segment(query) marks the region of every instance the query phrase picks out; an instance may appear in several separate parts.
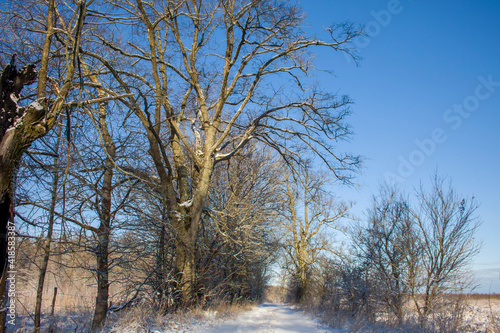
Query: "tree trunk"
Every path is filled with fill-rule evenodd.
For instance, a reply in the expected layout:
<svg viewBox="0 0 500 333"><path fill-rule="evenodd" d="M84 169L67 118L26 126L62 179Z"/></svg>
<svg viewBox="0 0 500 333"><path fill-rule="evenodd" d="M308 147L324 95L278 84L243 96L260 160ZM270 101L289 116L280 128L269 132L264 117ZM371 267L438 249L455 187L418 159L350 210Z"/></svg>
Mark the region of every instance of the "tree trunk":
<svg viewBox="0 0 500 333"><path fill-rule="evenodd" d="M99 109L99 127L104 143L104 148L107 154L104 162L105 166L102 187L99 192L101 203L101 207L95 207L99 210L100 225L97 234L97 238L98 242L96 251L97 269L97 293L95 309L92 325L92 331L95 331L102 326L106 317L108 309L109 285L108 257L112 215L111 214L114 167L114 160L116 156L116 147L109 132L106 118L107 114L107 107L105 103L101 103ZM103 93L99 91L100 96Z"/></svg>
<svg viewBox="0 0 500 333"><path fill-rule="evenodd" d="M97 265L97 292L94 316L92 324L92 331L97 331L103 324L107 314L108 308L109 285L108 276L108 253L109 233L109 229L103 224L101 224L102 228L99 228L98 243L96 255Z"/></svg>
<svg viewBox="0 0 500 333"><path fill-rule="evenodd" d="M44 256L42 264L40 268L39 279L37 289L37 293L35 306L34 323L34 332L36 333L40 332L40 326L41 310L44 284L50 255L51 244L52 238L54 219L55 204L57 193L58 173L56 173L54 182L53 187L52 200L50 210L49 224L44 246Z"/></svg>
<svg viewBox="0 0 500 333"><path fill-rule="evenodd" d="M78 9L78 18L75 28L75 34L72 38L72 47L74 51L67 63L66 79L54 99L54 103L49 107L46 97L45 90L47 79L47 69L49 57L52 33L52 12L48 14L47 29L41 57L41 74L38 78L38 85L37 100L25 107L21 107L16 103L20 98L20 93L24 86L34 83L38 77L34 64L29 64L19 71L15 67L15 55L11 58L11 63L5 67L0 79L0 233L2 257L7 258L5 232L10 221L13 225L13 209L12 205L13 191L12 183L15 175L15 171L24 152L31 144L35 140L45 135L52 127L63 106L67 96L72 86L75 69L75 60L78 54L80 40L86 13L86 3L81 2ZM1 275L0 288L1 306L5 305L7 300L5 296L6 278L6 262L0 262ZM0 333L5 331L5 319L6 311L1 311L0 316ZM49 12L54 8L54 0L49 0Z"/></svg>
<svg viewBox="0 0 500 333"><path fill-rule="evenodd" d="M209 192L210 184L210 180L213 172L214 160L207 158L204 166L199 175L198 179L190 207L180 207L182 210L180 216L177 217L177 221L176 256L176 269L178 276L178 280L180 283L180 290L182 294L182 299L181 303L185 306L192 306L196 301L197 291L196 250L196 246L198 234L200 228L203 209Z"/></svg>
<svg viewBox="0 0 500 333"><path fill-rule="evenodd" d="M13 195L13 179L22 154L27 146L31 143L30 139L32 135L29 121L38 114L31 114L34 110L29 107L25 110L19 107L13 97L19 98L19 95L23 87L34 82L36 78L36 72L33 65L24 67L21 71L17 71L15 64L15 55L9 64L2 73L0 81L0 249L2 252L0 264L0 274L1 278L0 283L0 306L3 310L9 301L6 293L7 279L7 260L8 256L7 252L8 226L14 224ZM0 332L5 332L6 316L6 311L0 311ZM18 119L22 117L24 122L25 114L27 123L20 126L15 123Z"/></svg>
<svg viewBox="0 0 500 333"><path fill-rule="evenodd" d="M307 262L308 254L308 250L306 247L306 238L304 232L299 234L300 239L298 247L297 256L299 281L299 289L297 295L297 299L301 304L305 300L308 286L308 278L307 274L308 266ZM305 207L305 221L307 221L307 207ZM305 198L307 199L307 195Z"/></svg>
<svg viewBox="0 0 500 333"><path fill-rule="evenodd" d="M307 290L307 274L306 267L302 265L299 270L299 286L298 299L301 303L305 301Z"/></svg>
<svg viewBox="0 0 500 333"><path fill-rule="evenodd" d="M164 311L168 307L166 296L166 285L165 280L166 276L166 263L165 265L166 255L165 247L166 239L166 230L165 221L166 220L162 219L162 224L160 228L159 234L158 249L157 255L156 274L156 293L158 298L158 302L160 311Z"/></svg>
<svg viewBox="0 0 500 333"><path fill-rule="evenodd" d="M195 247L195 242L186 235L182 237L176 237L176 262L177 280L179 284L178 288L181 294L179 295L181 298L180 302L182 306L188 307L193 305L195 302L195 289L197 277L196 274L196 259L194 247Z"/></svg>
<svg viewBox="0 0 500 333"><path fill-rule="evenodd" d="M95 331L101 327L106 317L108 309L109 286L108 257L110 235L111 213L110 215L111 205L111 198L113 171L113 167L111 162L108 158L106 161L106 169L103 182L102 193L102 204L100 214L100 226L98 230L97 237L98 242L96 250L97 272L97 292L95 310L92 325L92 331Z"/></svg>
<svg viewBox="0 0 500 333"><path fill-rule="evenodd" d="M50 205L48 226L47 235L45 239L44 250L44 256L42 264L40 268L39 280L37 288L37 293L35 306L34 321L34 332L36 333L40 332L40 325L41 311L43 292L44 283L50 255L52 237L53 231L53 227L55 219L55 209L57 201L57 192L59 183L59 179L60 175L59 170L56 170L54 176L52 191L51 205ZM58 139L56 145L58 152L61 138L62 131L60 128ZM55 156L53 164L57 166L59 158Z"/></svg>

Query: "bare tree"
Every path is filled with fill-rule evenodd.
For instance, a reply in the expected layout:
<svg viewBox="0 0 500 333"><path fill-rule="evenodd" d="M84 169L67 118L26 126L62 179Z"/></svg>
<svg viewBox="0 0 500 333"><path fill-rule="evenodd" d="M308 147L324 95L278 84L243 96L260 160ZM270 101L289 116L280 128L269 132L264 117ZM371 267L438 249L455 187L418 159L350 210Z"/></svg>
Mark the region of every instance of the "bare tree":
<svg viewBox="0 0 500 333"><path fill-rule="evenodd" d="M276 234L276 224L279 201L279 187L282 180L281 171L283 165L278 157L267 146L250 144L243 149L231 160L218 164L214 173L212 189L209 198L198 248L200 255L198 266L200 271L200 282L204 289L204 297L213 300L228 299L232 301L240 299L258 299L262 297L268 274L268 267L274 258L278 245Z"/></svg>
<svg viewBox="0 0 500 333"><path fill-rule="evenodd" d="M35 31L40 31L44 39L43 45L40 55L40 68L37 74L34 64L28 64L20 70L17 69L15 54L12 56L10 64L3 69L0 90L0 108L1 112L0 129L0 234L7 235L7 224L13 224L13 208L12 201L13 181L16 169L23 153L31 144L36 139L43 136L51 129L63 108L74 81L78 54L83 25L86 17L88 3L84 1L79 2L73 9L73 19L58 33L66 57L65 80L61 85L53 84L53 92L49 98L47 92L49 79L47 73L53 45L53 37L56 33L54 26L54 12L56 8L55 1L50 0L44 9L48 16L39 20L31 20L26 22L35 22ZM1 248L2 252L0 292L2 296L2 309L7 301L4 297L6 282L6 243L5 236L2 236ZM37 82L36 94L22 106L19 102L21 98L21 90L26 86ZM1 330L5 330L3 323L5 316L5 311L1 312L2 317Z"/></svg>
<svg viewBox="0 0 500 333"><path fill-rule="evenodd" d="M322 175L315 175L308 167L302 171L288 177L284 191L284 215L281 222L285 233L284 248L287 254L295 266L298 283L298 288L296 297L297 301L304 301L308 291L311 267L318 261L320 251L333 251L324 237L327 229L342 230L339 221L347 216L347 211L351 206L344 203L336 203L331 195L324 188L329 179Z"/></svg>
<svg viewBox="0 0 500 333"><path fill-rule="evenodd" d="M83 108L98 130L100 141L104 154L104 160L101 166L103 171L98 189L96 191L96 198L94 208L97 212L99 217L100 223L98 229L92 229L96 236L97 242L95 253L96 253L97 296L92 326L92 330L95 331L102 325L106 317L108 309L109 287L109 249L111 233L111 226L114 216L120 208L113 210L112 203L113 190L117 188L115 176L116 145L110 130L108 120L109 107L107 102L100 102L97 110L90 105ZM98 88L96 92L99 99L106 99L108 96L104 90ZM96 76L90 76L90 81L97 86L102 85ZM117 207L123 207L123 203L127 200L128 194L124 199ZM88 72L88 66L84 64L85 71Z"/></svg>
<svg viewBox="0 0 500 333"><path fill-rule="evenodd" d="M17 217L16 230L18 237L31 237L36 239L42 252L42 259L39 265L34 316L34 330L39 333L42 302L44 286L52 253L53 236L59 222L56 213L61 204L61 194L64 183L64 153L66 146L64 129L60 120L55 125L56 129L41 139L34 142L32 146L27 150L20 164L16 179L16 207L15 212ZM37 262L36 255L30 258L33 262Z"/></svg>
<svg viewBox="0 0 500 333"><path fill-rule="evenodd" d="M176 239L176 269L183 302L190 305L196 296L196 239L202 223L202 212L209 194L211 179L216 164L231 159L251 140L259 140L274 148L289 160L299 158L299 147L305 147L317 154L338 179L348 181L352 170L359 164L359 157L335 153L332 142L350 134L343 118L348 115L349 97L328 94L315 87L307 87L306 78L314 69L309 51L314 47L324 47L336 51L350 53L349 42L361 32L350 24L337 25L328 30L331 41L324 41L308 34L301 28L303 14L298 6L280 1L142 1L121 0L112 2L101 12L94 12L94 17L102 19L102 25L108 24L109 31L125 28L130 34L95 34L95 45L107 45L109 57L89 50L81 51L87 56L100 61L104 67L98 75L112 75L122 90L132 95L124 101L142 125L150 147L149 152L159 177L169 222L174 226ZM135 70L124 70L124 65Z"/></svg>
<svg viewBox="0 0 500 333"><path fill-rule="evenodd" d="M367 274L373 305L375 309L381 305L392 313L400 324L404 319L404 305L408 299L413 300L418 314L423 324L435 309L435 304L444 293L461 291L470 286L471 280L468 271L468 265L473 257L479 251L479 247L473 238L479 225L475 213L477 206L474 198L468 199L459 197L450 183L435 175L432 181L431 190L427 191L422 185L416 193L417 201L413 203L394 187L384 185L377 196L374 196L373 207L368 213L368 226L357 230L354 239L362 265Z"/></svg>
<svg viewBox="0 0 500 333"><path fill-rule="evenodd" d="M63 142L63 130L62 126L59 126L56 142L54 146L53 166L52 170L50 170L53 175L50 203L48 211L48 220L47 231L43 246L43 251L44 251L42 264L40 267L39 279L37 287L37 292L34 316L34 332L36 333L40 332L41 322L40 322L42 307L43 290L49 261L51 254L51 247L56 217L56 206L58 202L58 195L63 179L60 178L64 176L63 171L59 167Z"/></svg>
<svg viewBox="0 0 500 333"><path fill-rule="evenodd" d="M88 105L83 107L87 121L79 124L78 136L73 143L73 152L75 156L71 170L71 178L72 190L67 199L71 201L71 210L64 216L90 236L86 244L80 244L94 253L96 262L93 270L97 284L97 292L92 325L92 331L98 330L102 325L107 315L109 303L109 287L112 281L110 277L111 267L116 266L110 256L112 245L112 233L116 229L114 222L124 218L123 211L125 205L130 205L129 201L135 180L127 177L119 177L115 171L115 163L121 163L127 143L126 137L120 138L121 123L113 123L110 119L110 114L121 111L115 104L102 102L95 107ZM98 98L103 98L101 89L97 89ZM113 125L117 126L115 134L111 130ZM115 259L119 254L115 252ZM114 134L119 138L113 137Z"/></svg>
<svg viewBox="0 0 500 333"><path fill-rule="evenodd" d="M415 222L409 202L395 187L384 184L377 195L373 197L373 206L368 212L368 227L358 229L354 240L362 260L368 268L373 292L373 301L385 308L396 317L400 324L404 318L404 306L411 290L415 290L413 282L416 281L417 268L421 257L421 249Z"/></svg>
<svg viewBox="0 0 500 333"><path fill-rule="evenodd" d="M421 261L422 277L422 292L424 297L423 306L419 301L415 302L419 313L424 320L432 311L437 297L447 292L460 291L470 285L471 281L470 277L467 273L468 266L473 257L479 252L480 247L476 242L474 236L480 222L475 215L478 205L473 197L469 199L461 197L457 194L451 183L435 174L432 180L432 187L427 192L422 185L417 192L419 207L414 214L417 221L417 227L420 234L422 245L422 257Z"/></svg>

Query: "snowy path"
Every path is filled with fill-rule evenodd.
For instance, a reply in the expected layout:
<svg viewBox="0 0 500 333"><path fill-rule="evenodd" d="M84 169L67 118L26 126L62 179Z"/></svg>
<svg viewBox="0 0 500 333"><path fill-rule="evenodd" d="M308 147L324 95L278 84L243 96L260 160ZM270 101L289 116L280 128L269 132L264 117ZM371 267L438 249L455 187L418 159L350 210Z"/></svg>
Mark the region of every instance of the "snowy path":
<svg viewBox="0 0 500 333"><path fill-rule="evenodd" d="M249 333L266 332L279 333L283 332L312 333L333 333L334 331L325 327L315 320L311 319L300 311L296 310L285 304L265 303L243 314L232 320L224 322L206 331L208 333Z"/></svg>

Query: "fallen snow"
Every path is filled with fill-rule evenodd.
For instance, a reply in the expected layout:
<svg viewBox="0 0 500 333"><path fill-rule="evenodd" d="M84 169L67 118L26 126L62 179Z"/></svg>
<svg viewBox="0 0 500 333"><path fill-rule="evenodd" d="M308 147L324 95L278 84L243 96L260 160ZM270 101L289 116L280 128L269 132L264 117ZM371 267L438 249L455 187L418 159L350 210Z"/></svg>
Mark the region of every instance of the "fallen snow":
<svg viewBox="0 0 500 333"><path fill-rule="evenodd" d="M182 220L182 215L179 211L173 210L172 213L178 220Z"/></svg>
<svg viewBox="0 0 500 333"><path fill-rule="evenodd" d="M40 111L44 110L44 107L37 101L35 101L31 103L30 106L35 109L35 110Z"/></svg>
<svg viewBox="0 0 500 333"><path fill-rule="evenodd" d="M10 98L17 106L17 104L19 100L19 98L14 94L16 93L12 93L10 94Z"/></svg>
<svg viewBox="0 0 500 333"><path fill-rule="evenodd" d="M191 207L193 203L193 199L190 199L190 200L183 202L178 205L181 207L187 207L187 208Z"/></svg>
<svg viewBox="0 0 500 333"><path fill-rule="evenodd" d="M242 313L230 320L220 319L217 312L208 310L200 312L163 315L159 316L146 308L137 308L137 312L128 313L121 320L117 320L118 314L110 313L106 326L101 332L114 333L265 333L344 333L356 331L361 333L368 332L405 332L405 327L381 329L369 326L363 327L353 327L345 326L340 329L333 329L322 325L316 320L289 305L278 303L265 303L247 312ZM489 301L479 300L471 302L466 308L463 323L458 332L500 332L500 300ZM73 315L58 315L52 320L49 315L42 316L42 322L43 332L52 321L57 325L57 332L62 331L84 332L89 331L92 315L84 310ZM18 316L14 332L23 332L32 330L33 325L30 315ZM409 329L413 332L417 331Z"/></svg>
<svg viewBox="0 0 500 333"><path fill-rule="evenodd" d="M216 160L221 159L223 159L230 155L230 153L223 154L219 153L217 153L215 154L215 158Z"/></svg>
<svg viewBox="0 0 500 333"><path fill-rule="evenodd" d="M463 331L468 332L500 332L500 300L482 300L474 300L470 302L466 306L463 317L463 324L462 322Z"/></svg>
<svg viewBox="0 0 500 333"><path fill-rule="evenodd" d="M288 305L277 303L265 303L239 316L235 319L227 321L208 329L197 331L195 327L193 332L220 333L244 333L271 332L275 333L286 332L292 333L296 332L305 333L328 333L339 332L321 325L318 321L313 319L301 312Z"/></svg>

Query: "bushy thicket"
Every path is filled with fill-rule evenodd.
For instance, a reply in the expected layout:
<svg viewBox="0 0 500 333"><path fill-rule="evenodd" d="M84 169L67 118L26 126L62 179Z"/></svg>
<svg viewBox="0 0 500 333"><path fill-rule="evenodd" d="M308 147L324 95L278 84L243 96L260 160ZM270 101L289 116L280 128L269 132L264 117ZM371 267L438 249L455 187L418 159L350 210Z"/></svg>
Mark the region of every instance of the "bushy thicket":
<svg viewBox="0 0 500 333"><path fill-rule="evenodd" d="M337 326L356 325L371 327L403 327L424 331L458 332L463 328L464 299L461 295L473 285L468 269L468 264L479 248L474 239L474 234L478 224L475 212L477 205L474 200L460 197L445 179L433 176L430 191L422 187L416 191L414 203L394 187L384 186L374 198L372 207L368 212L368 221L356 224L351 230L353 248L340 259L325 258L318 260L310 274L310 280L314 286L309 292L303 305L322 313L325 320ZM290 279L289 288L290 295L297 291L297 283Z"/></svg>

